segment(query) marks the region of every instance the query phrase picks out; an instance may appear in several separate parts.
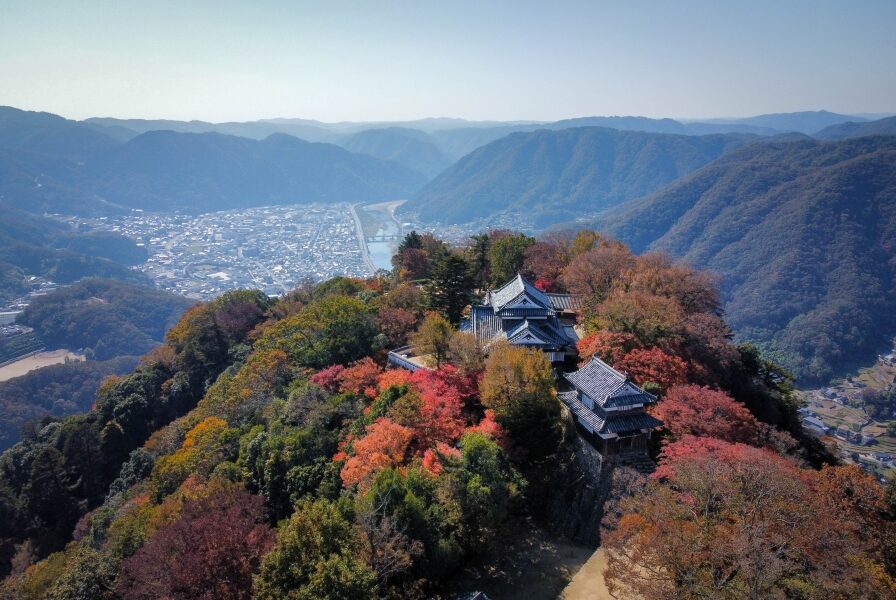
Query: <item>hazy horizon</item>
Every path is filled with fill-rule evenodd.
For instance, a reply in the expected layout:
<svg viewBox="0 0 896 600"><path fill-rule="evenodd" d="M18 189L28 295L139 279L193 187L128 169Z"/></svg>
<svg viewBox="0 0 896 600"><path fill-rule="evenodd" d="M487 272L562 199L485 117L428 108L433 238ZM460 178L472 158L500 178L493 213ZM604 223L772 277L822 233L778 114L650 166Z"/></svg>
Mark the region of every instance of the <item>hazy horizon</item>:
<svg viewBox="0 0 896 600"><path fill-rule="evenodd" d="M889 113L896 110L896 3L875 0L856 5L844 2L756 2L737 7L699 0L671 4L568 2L549 6L533 2L455 3L448 5L402 2L337 5L269 0L245 6L235 3L104 3L3 1L4 18L0 26L5 51L0 57L0 104L55 113L74 119L101 117L218 121L301 118L323 121L408 121L440 115L471 120L550 121L581 116L612 115L706 119L823 109L841 113Z"/></svg>
<svg viewBox="0 0 896 600"><path fill-rule="evenodd" d="M204 119L191 117L179 118L162 116L158 117L148 117L140 115L91 115L84 117L77 117L35 107L26 107L0 104L25 111L50 113L70 120L81 121L93 118L106 119L193 122L208 122L214 124L289 121L302 121L319 123L323 125L334 126L345 124L369 124L412 123L424 121L437 121L441 120L458 122L508 124L519 123L550 123L558 121L592 117L672 119L683 123L725 121L761 116L759 113L704 117L665 115L649 117L645 115L627 114L585 114L565 116L557 119L501 119L497 118L473 119L460 116L432 115L408 119L366 119L330 121L299 115L264 117L237 120L229 119L210 121ZM831 111L825 108L809 108L790 111L781 114L824 111L871 120L896 116L896 111L889 111L873 113L850 111L843 112ZM761 113L764 115L777 113Z"/></svg>

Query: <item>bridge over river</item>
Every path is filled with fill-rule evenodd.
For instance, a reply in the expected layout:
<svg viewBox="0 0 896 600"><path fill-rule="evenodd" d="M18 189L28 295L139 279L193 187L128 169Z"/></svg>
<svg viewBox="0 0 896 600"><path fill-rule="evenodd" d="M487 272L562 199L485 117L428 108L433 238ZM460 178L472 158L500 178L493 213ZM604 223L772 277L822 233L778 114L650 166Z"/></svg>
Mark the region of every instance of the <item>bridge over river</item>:
<svg viewBox="0 0 896 600"><path fill-rule="evenodd" d="M366 239L367 243L376 242L399 241L400 237L397 233L393 234L378 234L371 236L367 236Z"/></svg>

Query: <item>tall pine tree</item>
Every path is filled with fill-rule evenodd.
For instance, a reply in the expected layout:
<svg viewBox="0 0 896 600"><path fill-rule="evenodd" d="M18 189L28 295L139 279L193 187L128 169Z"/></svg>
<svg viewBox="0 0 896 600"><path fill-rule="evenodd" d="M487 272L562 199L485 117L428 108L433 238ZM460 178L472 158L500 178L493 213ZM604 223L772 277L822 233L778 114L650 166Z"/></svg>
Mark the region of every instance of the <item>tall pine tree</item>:
<svg viewBox="0 0 896 600"><path fill-rule="evenodd" d="M425 289L427 306L431 309L440 312L454 325L459 322L465 308L471 301L474 282L469 263L463 258L453 253L446 253L433 265L431 278Z"/></svg>

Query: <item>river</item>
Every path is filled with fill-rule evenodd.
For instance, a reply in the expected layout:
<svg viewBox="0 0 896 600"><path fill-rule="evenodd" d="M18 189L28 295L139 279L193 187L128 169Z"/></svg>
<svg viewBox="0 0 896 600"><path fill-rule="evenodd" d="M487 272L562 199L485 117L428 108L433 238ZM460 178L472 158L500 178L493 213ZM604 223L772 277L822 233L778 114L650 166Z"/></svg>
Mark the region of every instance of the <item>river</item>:
<svg viewBox="0 0 896 600"><path fill-rule="evenodd" d="M364 232L370 260L377 269L392 270L391 259L399 243L402 233L401 225L395 218L394 213L397 207L402 204L404 200L399 200L361 206L357 208ZM382 241L369 241L370 236L379 237L393 237L394 239Z"/></svg>

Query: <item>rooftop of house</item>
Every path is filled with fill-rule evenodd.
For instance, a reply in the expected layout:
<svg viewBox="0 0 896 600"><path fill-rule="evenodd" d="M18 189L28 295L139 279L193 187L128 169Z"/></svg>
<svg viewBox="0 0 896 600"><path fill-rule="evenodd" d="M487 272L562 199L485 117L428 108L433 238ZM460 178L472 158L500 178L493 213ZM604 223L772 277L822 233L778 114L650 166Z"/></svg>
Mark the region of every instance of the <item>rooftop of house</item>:
<svg viewBox="0 0 896 600"><path fill-rule="evenodd" d="M647 392L637 386L626 376L595 356L585 365L575 372L564 374L564 378L572 384L577 390L586 395L602 408L608 409L639 404L647 405L656 402L657 397Z"/></svg>
<svg viewBox="0 0 896 600"><path fill-rule="evenodd" d="M618 434L627 432L654 428L663 425L661 421L644 411L632 412L621 414L610 413L606 415L602 415L587 407L579 398L575 390L558 394L559 399L569 408L579 422L596 433L605 437L611 434Z"/></svg>

